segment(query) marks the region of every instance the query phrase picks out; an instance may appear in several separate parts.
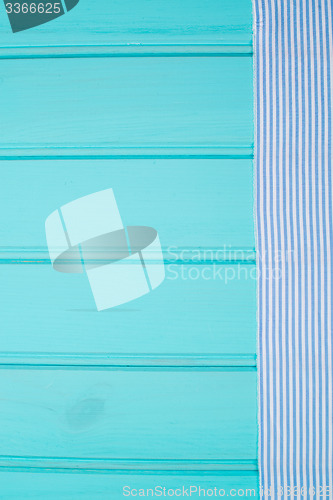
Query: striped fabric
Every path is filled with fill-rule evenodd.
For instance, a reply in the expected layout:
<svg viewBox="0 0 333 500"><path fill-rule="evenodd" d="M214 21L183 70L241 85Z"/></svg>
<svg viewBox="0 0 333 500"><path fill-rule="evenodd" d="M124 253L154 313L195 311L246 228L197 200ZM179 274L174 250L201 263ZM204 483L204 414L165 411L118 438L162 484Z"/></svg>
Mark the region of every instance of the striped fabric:
<svg viewBox="0 0 333 500"><path fill-rule="evenodd" d="M254 0L256 99L256 194L258 269L258 334L260 457L260 473L263 498L333 498L332 429L332 239L332 129L333 41L332 0Z"/></svg>

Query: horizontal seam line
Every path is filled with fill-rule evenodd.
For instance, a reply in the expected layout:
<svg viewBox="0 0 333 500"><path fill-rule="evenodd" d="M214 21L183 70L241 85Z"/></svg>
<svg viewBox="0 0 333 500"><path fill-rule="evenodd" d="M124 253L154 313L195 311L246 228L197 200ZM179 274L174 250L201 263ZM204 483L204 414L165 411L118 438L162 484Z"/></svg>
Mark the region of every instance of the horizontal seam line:
<svg viewBox="0 0 333 500"><path fill-rule="evenodd" d="M29 352L25 353L15 352L2 352L0 355L0 368L23 368L30 369L39 368L52 369L56 368L71 369L127 369L154 369L158 370L169 369L207 370L256 371L256 353L248 354L194 355L172 355L144 354L140 355L120 354L108 355L73 353L47 353Z"/></svg>
<svg viewBox="0 0 333 500"><path fill-rule="evenodd" d="M0 146L0 160L45 160L50 159L54 160L93 159L180 159L253 159L254 155L253 145L217 146L138 146L65 146L61 144L55 145L26 145L22 144L8 145L4 144Z"/></svg>
<svg viewBox="0 0 333 500"><path fill-rule="evenodd" d="M28 59L51 58L92 58L125 57L253 57L253 45L249 43L201 44L136 44L131 44L62 45L46 46L9 46L0 48L0 59Z"/></svg>
<svg viewBox="0 0 333 500"><path fill-rule="evenodd" d="M252 365L227 365L223 366L219 365L215 366L201 365L173 365L169 366L165 365L89 365L51 364L34 364L14 363L12 364L8 363L6 364L0 364L0 369L11 369L15 370L24 369L36 369L48 369L79 370L86 371L103 370L107 371L118 370L144 370L159 371L157 370L165 371L169 370L184 371L229 371L235 372L250 371L252 372L257 370L256 366Z"/></svg>
<svg viewBox="0 0 333 500"><path fill-rule="evenodd" d="M188 471L192 471L196 472L205 471L217 472L227 470L254 471L258 471L258 463L257 459L220 459L214 460L200 459L196 460L176 459L172 460L154 459L100 459L78 458L35 457L0 456L0 468L20 468L58 470L85 470L96 471L107 470L145 471L165 471L169 472L174 471L184 472Z"/></svg>

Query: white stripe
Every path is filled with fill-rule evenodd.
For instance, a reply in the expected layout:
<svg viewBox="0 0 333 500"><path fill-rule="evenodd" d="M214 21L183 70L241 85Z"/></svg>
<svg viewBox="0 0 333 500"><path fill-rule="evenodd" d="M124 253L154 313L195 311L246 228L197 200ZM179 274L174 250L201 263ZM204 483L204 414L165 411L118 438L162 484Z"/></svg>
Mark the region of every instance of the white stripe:
<svg viewBox="0 0 333 500"><path fill-rule="evenodd" d="M273 464L275 457L274 438L275 424L273 416L274 414L274 398L273 362L274 353L273 346L273 330L272 317L273 309L272 294L273 296L271 273L268 273L268 322L268 353L269 358L268 362L269 366L269 405L271 418L269 422L270 446L269 464ZM270 83L269 78L271 69L269 64L270 60L269 51L270 31L271 27L268 21L268 2L271 0L265 0L266 22L266 65L265 80L266 96L268 103L266 110L265 122L266 126L266 133L269 138L270 134L271 125L269 94L270 96ZM265 173L266 199L266 203L269 208L266 220L267 232L270 236L272 231L270 218L271 204L271 196L270 198L271 184L270 169L266 168ZM267 258L270 272L272 272L272 243L270 239L267 249L268 253ZM274 469L270 471L270 486L274 492L275 487L274 476ZM267 148L265 161L266 165L271 167L270 162L270 148Z"/></svg>
<svg viewBox="0 0 333 500"><path fill-rule="evenodd" d="M260 201L259 211L261 215L260 220L260 234L264 235L264 193L264 160L263 156L264 126L263 107L262 88L260 88L261 99L259 104L260 114L259 118L260 128L260 137L258 142L261 146L259 150L260 154L259 163L259 185L257 185L259 189ZM264 404L262 418L262 435L261 439L264 444L263 456L260 458L263 465L263 487L266 488L269 486L266 482L268 475L268 467L267 444L268 440L267 423L267 405ZM263 398L267 400L267 384L266 375L267 371L266 360L266 336L262 335L262 349L261 356L259 360L259 365L261 366L263 386ZM266 254L265 239L261 236L261 245L259 259L261 259L262 276L261 279L262 296L266 297ZM259 78L258 85L262 85L263 79L263 65L257 53L257 59L259 67ZM262 325L266 324L266 312L265 303L259 305L261 316ZM262 23L263 15L261 2L259 2L259 23ZM259 31L259 41L261 47L263 44L263 31L261 27Z"/></svg>
<svg viewBox="0 0 333 500"><path fill-rule="evenodd" d="M328 435L328 454L330 461L328 465L329 475L328 485L333 489L333 398L333 380L332 339L331 334L327 336L328 361L328 365L327 369L328 373L328 393L329 397L328 404L328 420L329 424ZM327 197L326 212L327 217L328 245L328 263L327 272L328 288L327 304L328 328L332 327L331 303L332 299L332 279L331 256L331 237L332 239L330 220L332 221L332 214L329 210L329 201L332 196L333 190L333 176L331 179L331 185L329 185L328 168L328 164L327 162L326 174L326 178L328 190L330 190ZM331 62L330 70L331 80L331 103L333 103L333 73L332 69L333 51L333 32L331 20L332 19L331 2L327 2L328 20L327 30L328 34L330 51L329 58ZM331 135L329 138L330 143L333 144L333 128L331 128ZM331 113L331 109L327 108L327 113ZM329 60L326 56L325 61ZM332 163L332 158L329 159Z"/></svg>
<svg viewBox="0 0 333 500"><path fill-rule="evenodd" d="M301 355L301 372L306 374L306 348L305 341L306 337L304 313L306 309L305 298L305 288L304 277L306 272L305 267L304 236L303 225L301 221L300 226L300 248L299 246L301 265L301 288L300 292L301 296L301 308L303 312L301 316L301 328L300 326L302 344ZM302 166L303 160L303 125L302 121L303 103L303 96L301 84L302 76L301 64L299 64L297 77L300 83L298 96L299 118L297 126L299 130L299 146L298 150L299 158L299 165ZM307 420L306 411L306 402L307 392L305 388L305 381L303 381L302 392L302 408L303 416L301 425L303 438L303 454L301 458L302 462L302 474L305 479L307 475L306 468L307 446L307 442L304 438L306 435L306 424ZM297 57L300 62L301 60L301 46L302 40L300 27L301 23L300 8L300 4L299 2L304 0L298 0L297 7L297 15L298 27L297 31L298 47ZM301 215L302 212L303 201L302 178L302 168L299 168L299 199L298 210Z"/></svg>
<svg viewBox="0 0 333 500"><path fill-rule="evenodd" d="M273 189L272 211L273 213L273 227L275 246L273 256L273 269L280 271L279 256L276 251L278 238L279 211L278 209L277 190ZM275 103L277 98L276 79L276 64L275 41L277 35L275 27L275 5L273 1L272 6L272 18L273 20L271 32L273 58L271 67L272 71L272 95L273 103ZM278 180L277 149L277 139L276 135L277 125L276 107L273 105L273 112L272 121L274 138L272 146L272 161L273 181L277 186ZM279 338L278 332L280 328L279 313L279 303L277 299L274 306L275 314L274 334L274 342L272 356L275 354L276 364L279 368L280 365ZM277 486L281 485L281 472L280 468L281 444L280 425L275 426L277 447L274 451L276 466ZM280 422L280 415L281 415L279 399L281 390L279 369L277 369L275 373L276 376L275 385L270 389L274 395L275 405L275 416L277 422ZM278 297L279 289L279 281L272 276L271 281L275 289L275 297ZM272 477L274 477L274 471L272 471Z"/></svg>
<svg viewBox="0 0 333 500"><path fill-rule="evenodd" d="M292 285L291 279L292 269L292 263L288 259L287 266L287 274L286 301L286 308L288 304L287 325L288 339L287 348L289 355L289 362L287 376L287 380L289 391L289 412L287 412L289 436L289 457L287 453L285 460L287 460L287 469L289 474L290 480L285 480L286 486L294 487L293 466L293 456L294 452L293 445L293 390L294 368L291 355L293 353L292 338L292 322L291 307ZM292 249L291 239L290 210L290 180L288 172L290 167L289 163L290 149L289 137L290 138L289 108L288 104L290 100L289 89L289 58L288 35L287 22L283 27L285 31L284 35L285 39L285 45L284 49L285 57L285 69L286 81L285 85L286 103L285 135L286 139L286 158L285 162L286 174L286 194L285 209L287 216L287 234L286 249ZM286 21L289 17L288 10L288 2L283 2L284 10L284 17Z"/></svg>
<svg viewBox="0 0 333 500"><path fill-rule="evenodd" d="M291 316L293 320L295 331L294 341L296 348L299 344L299 328L298 305L299 298L298 285L298 277L299 273L297 256L299 252L297 234L297 207L296 203L297 199L296 184L297 173L296 152L296 126L297 122L296 117L296 84L295 80L296 76L294 70L296 62L295 63L294 32L294 23L290 23L291 31L291 63L292 71L291 75L292 83L291 108L292 124L291 144L292 150L292 206L291 223L294 239L294 258L290 264L294 266L295 278L294 292L296 301L290 302L290 306ZM300 423L299 408L300 404L299 399L299 358L296 351L295 362L295 384L296 392L294 395L296 405L295 415L297 428L293 429L296 435L296 445L294 461L296 464L297 475L295 485L300 485ZM290 2L290 18L294 19L293 2ZM297 498L300 497L298 493Z"/></svg>
<svg viewBox="0 0 333 500"><path fill-rule="evenodd" d="M312 310L309 306L311 303L311 277L310 273L311 267L311 250L310 227L309 187L309 149L305 146L305 193L304 191L305 207L306 235L307 262L306 265L306 271L308 280L307 295L308 302L304 314L307 314L307 321L308 321L306 334L308 341L308 352L311 353L312 348L311 341L312 340L311 333ZM308 487L313 487L313 481L312 475L313 465L313 437L312 432L313 422L312 401L313 397L312 376L312 359L309 353L309 358L307 370L305 374L309 376L308 396L308 404L309 408L308 421L309 437L308 446L309 474L307 484ZM307 6L305 2L303 9L304 57L304 65L305 69L304 73L305 87L304 103L305 105L305 141L307 145L310 139L309 126L309 107L308 84L308 74L307 69L308 65L307 42L307 31L306 27L307 25L306 12Z"/></svg>
<svg viewBox="0 0 333 500"><path fill-rule="evenodd" d="M321 307L319 314L318 328L321 333L321 338L319 344L318 362L321 373L322 386L321 390L322 402L322 406L318 405L318 411L322 426L321 435L321 450L318 448L318 459L322 474L322 481L318 475L317 484L319 480L324 486L326 483L325 459L326 449L326 441L324 438L326 435L326 388L325 381L326 365L324 351L324 343L322 340L325 330L325 304L324 287L322 283L321 289L317 291L320 293ZM320 39L317 40L317 74L318 78L317 87L318 115L318 135L319 139L318 150L318 173L319 197L318 201L319 219L319 228L320 270L325 269L324 240L323 226L322 195L322 168L319 167L323 164L322 149L322 103L321 82L323 71L321 64L321 56ZM316 7L315 11L316 23L316 33L320 34L319 13L319 9L318 0L316 0ZM325 278L323 274L322 281Z"/></svg>
<svg viewBox="0 0 333 500"><path fill-rule="evenodd" d="M319 341L318 336L319 335L318 328L318 269L317 264L318 260L317 233L317 227L316 214L313 208L311 212L312 218L311 222L313 229L313 245L314 263L313 267L314 283L313 311L314 323L314 332L312 332L314 337L314 362L315 368L314 372L315 384L315 431L314 435L315 439L315 450L314 459L316 474L316 484L320 484L318 472L319 456L319 427L318 423L319 419L319 358L318 345ZM311 138L312 150L312 154L310 166L311 172L312 208L315 199L316 203L316 144L315 137L316 101L315 74L314 58L313 21L313 11L311 7L309 8L310 20L309 32L310 34L310 51L311 55L310 59L311 75L311 97L312 105L311 114L312 134Z"/></svg>
<svg viewBox="0 0 333 500"><path fill-rule="evenodd" d="M282 398L283 402L282 411L282 427L283 431L282 442L283 470L279 472L281 475L280 484L286 487L287 469L286 452L287 454L287 419L286 408L287 404L286 393L286 379L287 375L286 362L286 357L282 354ZM279 86L278 90L279 94L279 114L280 118L279 125L279 134L280 138L279 143L279 156L280 160L279 169L279 173L280 183L283 179L285 174L285 166L283 156L283 142L282 138L283 130L282 112L283 114L282 97L283 96L282 89L282 74L283 62L281 57L279 57ZM281 342L282 344L282 352L286 353L286 309L284 305L286 300L286 296L285 292L286 286L286 258L283 257L281 265L281 291L282 301L281 314L282 336ZM283 217L280 217L281 248L285 248L285 243L284 232L285 230ZM280 189L279 209L279 213L283 215L284 206L283 189ZM278 33L279 44L278 49L280 55L282 52L282 44L281 29ZM278 17L281 18L281 6L279 2L278 7Z"/></svg>

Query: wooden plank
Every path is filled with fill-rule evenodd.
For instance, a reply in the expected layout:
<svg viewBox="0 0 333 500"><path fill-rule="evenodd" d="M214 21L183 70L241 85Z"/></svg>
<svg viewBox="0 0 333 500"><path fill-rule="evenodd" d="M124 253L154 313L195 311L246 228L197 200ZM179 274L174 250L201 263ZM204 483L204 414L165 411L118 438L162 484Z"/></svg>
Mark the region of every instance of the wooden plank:
<svg viewBox="0 0 333 500"><path fill-rule="evenodd" d="M0 264L45 265L50 265L51 263L48 250L46 246L42 247L0 247ZM200 263L213 264L213 263L224 264L244 264L254 265L256 262L256 253L254 249L250 248L227 248L224 250L220 250L215 256L213 251L207 258L200 260ZM194 260L198 263L197 256L200 250L194 248L180 249L172 250L171 254L166 247L164 250L164 264L180 263L179 264ZM105 259L100 259L100 262L105 262ZM87 263L92 259L86 259Z"/></svg>
<svg viewBox="0 0 333 500"><path fill-rule="evenodd" d="M252 62L250 58L229 57L225 58L181 58L147 57L132 59L130 65L127 58L101 59L56 59L51 63L44 59L22 60L3 60L0 102L2 113L6 118L0 129L2 147L85 147L89 146L106 147L202 147L240 146L251 147L253 140L253 115Z"/></svg>
<svg viewBox="0 0 333 500"><path fill-rule="evenodd" d="M149 354L141 355L111 354L53 353L33 353L29 352L13 353L0 353L0 368L15 368L13 369L29 368L33 369L67 367L65 369L102 369L123 367L124 369L140 367L145 368L167 368L184 368L188 369L193 368L216 368L230 370L247 370L256 368L256 354L195 355L175 355L155 355Z"/></svg>
<svg viewBox="0 0 333 500"><path fill-rule="evenodd" d="M164 354L174 354L177 366L199 365L200 359L183 359L182 354L223 354L217 366L244 366L243 357L235 359L233 355L248 355L253 364L255 349L255 283L252 220L252 163L244 160L221 161L159 160L92 161L67 161L60 164L49 161L35 163L31 161L3 163L2 205L7 217L2 219L2 243L9 245L0 251L1 262L33 262L25 268L5 265L1 269L7 292L1 307L9 333L2 342L1 351L7 354L4 361L14 365L21 350L25 357L18 364L78 364L73 353L77 351L94 357L94 353L112 355L108 365L125 364L115 354L157 355L157 365L165 364ZM161 288L113 313L97 313L86 277L60 274L47 267L34 264L48 262L44 231L44 220L54 209L71 200L111 185L114 189L124 224L148 224L158 230L165 252L167 279ZM205 365L214 366L215 360L201 359ZM22 312L19 316L11 314L18 306ZM203 279L202 272L210 274L212 279ZM243 266L230 266L230 262L247 264ZM81 360L81 364L88 366L95 363ZM40 353L46 353L42 361L39 357ZM97 332L97 336L91 337L91 331ZM36 250L35 244L45 245ZM22 342L22 331L26 332Z"/></svg>
<svg viewBox="0 0 333 500"><path fill-rule="evenodd" d="M12 352L14 364L18 353L26 353L27 357L34 357L33 353L50 355L67 353L88 354L105 354L112 357L118 354L149 355L157 356L172 355L199 355L204 357L211 354L224 355L228 358L240 354L253 356L256 351L256 283L254 266L222 265L203 265L173 264L166 267L166 279L157 289L133 302L101 312L97 312L86 275L73 275L56 272L49 266L1 265L1 277L4 293L0 308L2 321L6 328L1 344L1 353ZM210 274L211 279L204 279Z"/></svg>
<svg viewBox="0 0 333 500"><path fill-rule="evenodd" d="M253 260L254 235L253 220L253 163L248 160L104 160L64 161L60 163L49 160L39 161L16 161L1 163L2 181L0 188L2 212L7 215L1 218L1 247L12 247L12 254L0 254L1 258L15 258L15 247L29 251L29 247L44 247L44 259L46 244L44 226L47 216L62 205L82 196L111 187L112 186L124 225L148 225L157 229L167 259L178 260L231 261L233 251L238 250L238 260ZM192 256L185 251L192 251Z"/></svg>
<svg viewBox="0 0 333 500"><path fill-rule="evenodd" d="M257 459L256 414L256 372L190 371L148 371L144 370L128 371L120 369L113 371L90 371L44 370L42 375L38 370L1 370L2 385L0 407L2 422L0 429L0 452L1 456L71 457L87 459L92 458L120 460L192 460L253 460Z"/></svg>
<svg viewBox="0 0 333 500"><path fill-rule="evenodd" d="M199 486L202 494L216 487L221 497L237 494L246 497L258 497L258 480L256 472L213 474L203 474L197 473L190 476L186 475L164 475L160 474L150 475L140 475L133 473L126 476L118 473L98 475L90 473L81 473L72 474L45 472L46 473L0 472L0 481L3 498L24 498L28 500L43 500L47 498L51 500L71 500L79 498L83 500L118 500L126 498L128 492L130 491L129 497L138 496L141 489L145 492L145 497L153 494L146 489L153 489L155 496L162 496L165 488L165 496L171 496L173 489L178 496L180 490L182 496L191 493L191 498L198 498Z"/></svg>
<svg viewBox="0 0 333 500"><path fill-rule="evenodd" d="M111 2L107 0L99 0L98 3L81 0L75 8L68 13L54 20L36 28L13 34L4 7L0 11L0 26L3 47L41 46L92 45L135 43L240 43L247 44L251 42L252 32L252 8L250 0L208 0L204 2L197 0L192 1L188 0L170 0L166 3L162 0L143 0L139 3L135 0L115 0Z"/></svg>

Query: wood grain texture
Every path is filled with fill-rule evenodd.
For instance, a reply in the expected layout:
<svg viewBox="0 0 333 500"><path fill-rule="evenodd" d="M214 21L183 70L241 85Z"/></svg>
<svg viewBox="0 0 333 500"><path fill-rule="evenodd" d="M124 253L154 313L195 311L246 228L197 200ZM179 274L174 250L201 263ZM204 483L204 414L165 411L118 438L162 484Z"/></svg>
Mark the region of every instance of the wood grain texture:
<svg viewBox="0 0 333 500"><path fill-rule="evenodd" d="M169 249L165 247L162 248L164 257L164 264L171 264L176 263L180 264L194 261L199 264L247 264L252 265L256 264L256 251L251 248L244 248L227 247L223 250L217 248L208 255L200 259L200 255L203 249L194 248L190 247L186 248ZM46 246L36 247L22 246L18 247L8 246L6 247L0 247L0 264L45 265L50 265L51 263L48 250ZM98 262L102 263L106 263L106 259L99 259ZM89 262L94 259L87 258L85 262ZM67 261L71 259L62 259ZM155 262L159 259L155 258Z"/></svg>
<svg viewBox="0 0 333 500"><path fill-rule="evenodd" d="M252 57L253 53L252 44L228 44L224 43L216 44L204 44L200 43L192 44L147 44L127 43L129 44L99 45L82 45L50 46L2 47L0 50L0 59L24 59L47 58L85 58L108 57L205 57L226 57L230 56L243 57Z"/></svg>
<svg viewBox="0 0 333 500"><path fill-rule="evenodd" d="M192 486L192 498L200 498L194 492L194 488L211 489L223 489L227 492L234 489L255 490L258 497L258 480L255 472L239 473L213 474L205 475L197 473L191 476L178 474L177 476L157 474L152 476L148 474L140 475L134 473L127 475L118 474L96 475L89 473L83 474L47 473L0 472L0 481L3 500L23 498L27 500L71 500L75 499L90 500L124 500L123 491L129 491L124 487L128 486L132 489L143 490L150 488L159 491L159 487L166 488L165 490L183 488L188 489ZM252 497L256 496L252 492Z"/></svg>
<svg viewBox="0 0 333 500"><path fill-rule="evenodd" d="M137 147L182 146L251 146L253 141L252 62L250 58L184 58L180 57L172 58L133 58L130 63L127 58L104 59L56 59L51 62L43 59L27 60L3 60L1 64L2 70L0 102L2 113L7 119L0 124L1 146L44 147L55 145L71 147L98 146Z"/></svg>
<svg viewBox="0 0 333 500"><path fill-rule="evenodd" d="M40 456L36 457L32 456L14 456L2 455L0 458L0 472L7 471L21 471L39 473L39 472L74 473L78 472L83 473L105 474L114 473L130 474L134 473L143 474L170 474L175 475L182 474L191 475L195 473L236 474L242 474L254 473L258 471L258 463L257 459L116 459L94 458L50 457Z"/></svg>
<svg viewBox="0 0 333 500"><path fill-rule="evenodd" d="M64 161L60 163L48 160L38 162L30 161L2 162L1 209L7 215L1 218L0 227L1 247L46 247L44 224L48 215L65 203L94 192L112 187L125 225L149 225L158 230L162 246L167 250L165 257L173 258L187 248L196 250L195 260L210 259L240 248L239 257L248 258L247 250L253 250L254 244L253 211L253 163L248 160L152 160L104 160Z"/></svg>
<svg viewBox="0 0 333 500"><path fill-rule="evenodd" d="M0 408L2 424L0 428L0 455L50 457L98 458L135 460L140 459L152 460L231 459L256 460L256 372L207 372L161 371L120 371L53 371L2 370L1 375L2 382Z"/></svg>
<svg viewBox="0 0 333 500"><path fill-rule="evenodd" d="M24 368L39 369L48 368L85 369L89 370L100 369L104 370L123 367L125 369L138 368L136 367L155 369L153 368L164 369L176 368L183 369L219 369L227 371L235 370L240 371L250 371L256 369L256 354L250 354L167 354L162 355L150 354L132 354L74 353L12 352L4 353L0 351L0 368L10 368L17 369Z"/></svg>
<svg viewBox="0 0 333 500"><path fill-rule="evenodd" d="M252 37L251 0L171 0L81 1L71 12L45 25L13 35L3 7L0 11L1 49L0 105L4 118L0 131L0 156L3 181L0 188L2 209L0 263L2 288L1 317L6 329L0 347L0 497L5 499L123 499L122 488L126 483L135 488L187 485L228 488L257 488L257 474L255 264L252 204L253 113L252 108ZM157 227L166 257L167 280L152 293L122 307L97 313L86 276L63 275L52 270L45 257L44 220L53 210L73 199L112 186L125 224L144 224Z"/></svg>
<svg viewBox="0 0 333 500"><path fill-rule="evenodd" d="M7 290L0 305L2 322L6 329L1 341L1 351L16 353L47 353L126 354L155 355L178 354L244 354L253 356L256 351L256 284L254 266L173 265L166 268L167 274L164 283L154 291L131 303L102 312L97 312L86 275L73 275L55 272L50 266L29 265L3 265L0 270L3 290ZM204 268L204 276L210 274L212 279L207 280L200 276ZM189 267L195 270L190 271L196 279L189 279Z"/></svg>
<svg viewBox="0 0 333 500"><path fill-rule="evenodd" d="M219 146L215 147L207 146L184 146L136 147L97 146L79 147L65 147L62 145L56 145L40 147L36 146L26 147L12 145L12 147L0 147L0 161L35 160L78 160L145 159L189 159L194 160L203 159L207 160L214 159L253 159L253 147L240 145L230 146Z"/></svg>
<svg viewBox="0 0 333 500"><path fill-rule="evenodd" d="M37 28L13 34L4 8L0 9L0 28L2 35L2 47L41 46L92 45L132 43L234 43L250 44L252 35L252 9L250 0L208 0L204 2L187 0L170 0L166 2L162 0L129 0L125 2L121 0L100 0L93 2L86 0L81 0L77 6L67 14Z"/></svg>

